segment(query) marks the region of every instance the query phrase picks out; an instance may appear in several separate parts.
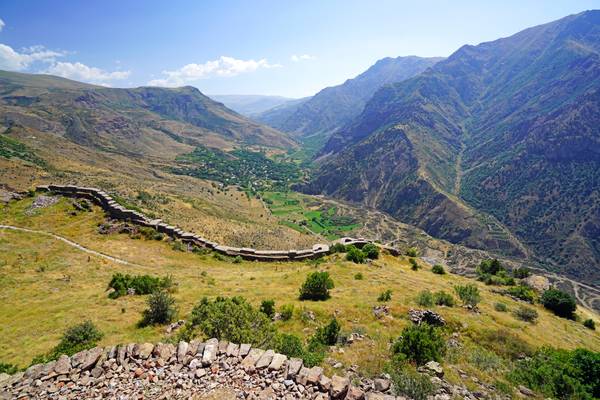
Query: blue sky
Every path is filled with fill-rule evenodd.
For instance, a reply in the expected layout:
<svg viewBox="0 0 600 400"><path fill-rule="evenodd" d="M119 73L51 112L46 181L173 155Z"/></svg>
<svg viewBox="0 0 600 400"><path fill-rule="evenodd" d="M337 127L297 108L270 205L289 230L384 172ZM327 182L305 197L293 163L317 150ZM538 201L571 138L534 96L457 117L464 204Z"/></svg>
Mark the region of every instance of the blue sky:
<svg viewBox="0 0 600 400"><path fill-rule="evenodd" d="M46 72L82 81L118 87L130 87L150 84L168 86L193 85L208 94L266 94L299 97L310 95L327 86L338 84L362 72L380 58L406 55L447 56L464 44L475 44L510 35L531 26L551 21L583 10L600 8L600 0L505 1L335 1L331 0L227 1L61 1L3 0L0 4L0 68L25 72Z"/></svg>

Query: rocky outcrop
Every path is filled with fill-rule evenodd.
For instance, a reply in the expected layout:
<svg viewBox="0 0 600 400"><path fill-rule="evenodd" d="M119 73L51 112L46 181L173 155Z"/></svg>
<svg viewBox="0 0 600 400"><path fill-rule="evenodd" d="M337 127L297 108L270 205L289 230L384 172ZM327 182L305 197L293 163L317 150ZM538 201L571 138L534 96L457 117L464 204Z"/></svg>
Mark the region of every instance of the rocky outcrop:
<svg viewBox="0 0 600 400"><path fill-rule="evenodd" d="M291 261L317 258L330 253L330 246L326 244L315 244L311 249L271 250L258 250L250 248L242 248L232 247L216 243L190 232L186 232L179 228L165 223L159 219L150 219L140 212L128 209L119 204L107 193L99 189L82 187L71 185L46 185L37 187L37 191L48 192L71 197L84 198L89 200L100 206L112 219L125 220L141 226L151 227L158 231L167 235L174 239L178 239L185 243L210 249L221 254L233 257L239 256L246 260L267 261ZM361 247L371 242L365 239L344 237L334 242ZM386 246L385 250L394 255L400 255L398 250Z"/></svg>
<svg viewBox="0 0 600 400"><path fill-rule="evenodd" d="M390 393L390 381L382 378L376 379L369 385L354 386L349 377L335 375L330 378L324 375L321 367L304 367L301 359L287 357L272 350L265 351L246 344L239 345L213 339L206 342L181 342L176 346L172 344L131 344L86 350L69 357L64 355L56 361L31 366L25 371L11 376L3 375L0 379L0 399L32 398L39 399L84 399L93 398L112 399L137 398L186 399L209 393L216 389L227 389L235 393L236 398L254 399L397 399Z"/></svg>

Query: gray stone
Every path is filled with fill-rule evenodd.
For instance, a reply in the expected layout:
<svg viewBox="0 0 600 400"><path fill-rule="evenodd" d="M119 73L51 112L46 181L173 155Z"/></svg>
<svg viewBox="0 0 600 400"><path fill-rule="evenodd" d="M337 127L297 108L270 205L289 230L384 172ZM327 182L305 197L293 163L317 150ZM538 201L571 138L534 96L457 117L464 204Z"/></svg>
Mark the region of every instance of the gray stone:
<svg viewBox="0 0 600 400"><path fill-rule="evenodd" d="M249 354L251 347L251 345L249 344L242 344L240 345L239 354L238 354L240 357L244 357Z"/></svg>
<svg viewBox="0 0 600 400"><path fill-rule="evenodd" d="M218 346L218 354L225 354L229 343L228 341L219 341Z"/></svg>
<svg viewBox="0 0 600 400"><path fill-rule="evenodd" d="M126 364L127 354L127 349L125 345L121 345L118 347L117 356L117 361L119 365L123 365ZM73 359L75 357L74 355Z"/></svg>
<svg viewBox="0 0 600 400"><path fill-rule="evenodd" d="M136 344L136 348L135 352L137 352L137 356L141 359L148 359L153 352L154 348L154 345L150 343L145 343L137 345Z"/></svg>
<svg viewBox="0 0 600 400"><path fill-rule="evenodd" d="M216 360L218 349L218 340L214 338L207 341L205 345L203 354L202 361L203 366L207 366L211 364Z"/></svg>
<svg viewBox="0 0 600 400"><path fill-rule="evenodd" d="M333 399L340 399L344 397L348 389L350 382L348 377L341 377L337 375L333 375L331 379L331 395Z"/></svg>
<svg viewBox="0 0 600 400"><path fill-rule="evenodd" d="M287 359L288 358L284 355L277 353L273 356L271 363L268 365L269 370L280 370Z"/></svg>
<svg viewBox="0 0 600 400"><path fill-rule="evenodd" d="M204 369L197 369L195 372L196 379L197 378L201 378L206 375L206 370Z"/></svg>
<svg viewBox="0 0 600 400"><path fill-rule="evenodd" d="M329 391L331 387L331 379L324 375L321 375L321 376L318 383L321 390L326 391L324 392L329 392Z"/></svg>
<svg viewBox="0 0 600 400"><path fill-rule="evenodd" d="M376 391L381 392L386 392L390 387L390 380L378 378L374 380L374 387Z"/></svg>
<svg viewBox="0 0 600 400"><path fill-rule="evenodd" d="M239 345L233 343L229 343L227 348L226 351L227 356L233 357L237 357L239 353L240 347Z"/></svg>
<svg viewBox="0 0 600 400"><path fill-rule="evenodd" d="M61 355L57 361L56 362L54 368L55 373L59 375L64 375L68 374L71 370L71 361L69 357L65 355Z"/></svg>
<svg viewBox="0 0 600 400"><path fill-rule="evenodd" d="M175 352L175 348L171 343L167 344L159 343L154 347L153 354L155 357L160 358L166 361L168 361Z"/></svg>
<svg viewBox="0 0 600 400"><path fill-rule="evenodd" d="M266 350L262 355L258 361L256 362L255 367L258 369L265 368L269 366L275 354L276 353L272 350Z"/></svg>
<svg viewBox="0 0 600 400"><path fill-rule="evenodd" d="M189 345L188 343L184 341L180 341L178 345L177 352L177 356L178 362L182 363L188 351Z"/></svg>
<svg viewBox="0 0 600 400"><path fill-rule="evenodd" d="M535 396L535 393L530 389L522 385L519 385L518 388L519 392L526 396L531 397Z"/></svg>
<svg viewBox="0 0 600 400"><path fill-rule="evenodd" d="M444 376L444 372L443 369L439 363L435 361L429 361L424 366L427 371L432 374L440 378Z"/></svg>
<svg viewBox="0 0 600 400"><path fill-rule="evenodd" d="M257 362L262 356L264 352L265 351L257 348L252 348L248 354L244 359L241 364L241 366L245 369L253 369Z"/></svg>
<svg viewBox="0 0 600 400"><path fill-rule="evenodd" d="M301 359L297 358L290 358L292 359L288 360L287 367L287 371L286 375L288 379L294 379L297 375L303 366L303 362Z"/></svg>
<svg viewBox="0 0 600 400"><path fill-rule="evenodd" d="M88 351L80 367L81 370L88 370L95 366L96 363L100 357L103 353L103 349L99 347L96 347L89 350Z"/></svg>
<svg viewBox="0 0 600 400"><path fill-rule="evenodd" d="M348 389L345 399L348 400L362 400L365 398L365 394L362 390L357 387L351 385Z"/></svg>

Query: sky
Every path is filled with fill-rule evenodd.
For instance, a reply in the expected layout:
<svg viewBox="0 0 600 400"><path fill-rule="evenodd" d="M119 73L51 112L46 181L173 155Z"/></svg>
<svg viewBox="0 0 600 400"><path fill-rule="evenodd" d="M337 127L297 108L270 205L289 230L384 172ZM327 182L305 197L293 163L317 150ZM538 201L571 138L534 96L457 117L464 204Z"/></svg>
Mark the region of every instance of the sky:
<svg viewBox="0 0 600 400"><path fill-rule="evenodd" d="M437 1L319 0L176 1L132 0L65 1L1 0L0 5L0 70L53 74L80 81L115 87L130 87L148 85L169 87L191 85L208 94L258 94L300 97L312 95L325 87L340 84L362 72L381 58L412 55L425 56L448 56L464 44L475 44L508 36L528 27L552 21L581 11L600 8L600 0Z"/></svg>

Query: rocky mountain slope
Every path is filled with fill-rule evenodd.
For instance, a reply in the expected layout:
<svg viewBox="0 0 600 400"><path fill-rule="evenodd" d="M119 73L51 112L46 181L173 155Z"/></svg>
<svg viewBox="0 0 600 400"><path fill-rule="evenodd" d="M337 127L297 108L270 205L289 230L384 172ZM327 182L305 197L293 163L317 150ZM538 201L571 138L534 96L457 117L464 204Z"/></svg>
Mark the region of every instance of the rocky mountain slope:
<svg viewBox="0 0 600 400"><path fill-rule="evenodd" d="M266 111L258 116L257 120L298 137L309 136L315 134L330 134L347 123L353 118L359 115L369 98L383 85L401 81L415 76L441 60L441 58L425 58L413 56L406 57L385 58L378 61L366 71L340 85L323 89L313 97L301 101L285 104L272 110Z"/></svg>
<svg viewBox="0 0 600 400"><path fill-rule="evenodd" d="M590 11L525 30L510 37L474 46L464 46L449 57L413 79L381 88L367 104L359 117L331 137L320 155L326 158L314 179L304 190L313 193L324 193L380 208L403 220L417 225L433 235L477 247L496 245L505 252L533 252L535 256L571 275L597 282L600 276L600 112L600 11Z"/></svg>
<svg viewBox="0 0 600 400"><path fill-rule="evenodd" d="M255 123L207 97L195 88L187 87L171 89L151 87L144 87L129 89L116 89L89 85L52 76L24 74L0 71L0 111L2 125L6 127L19 126L66 138L75 143L102 150L139 155L165 155L181 153L182 145L212 144L224 147L243 144L287 148L296 145L289 137L271 128Z"/></svg>
<svg viewBox="0 0 600 400"><path fill-rule="evenodd" d="M294 99L280 96L258 95L209 95L210 98L222 103L227 107L241 114L249 117L266 111L278 107L285 105L296 100Z"/></svg>

